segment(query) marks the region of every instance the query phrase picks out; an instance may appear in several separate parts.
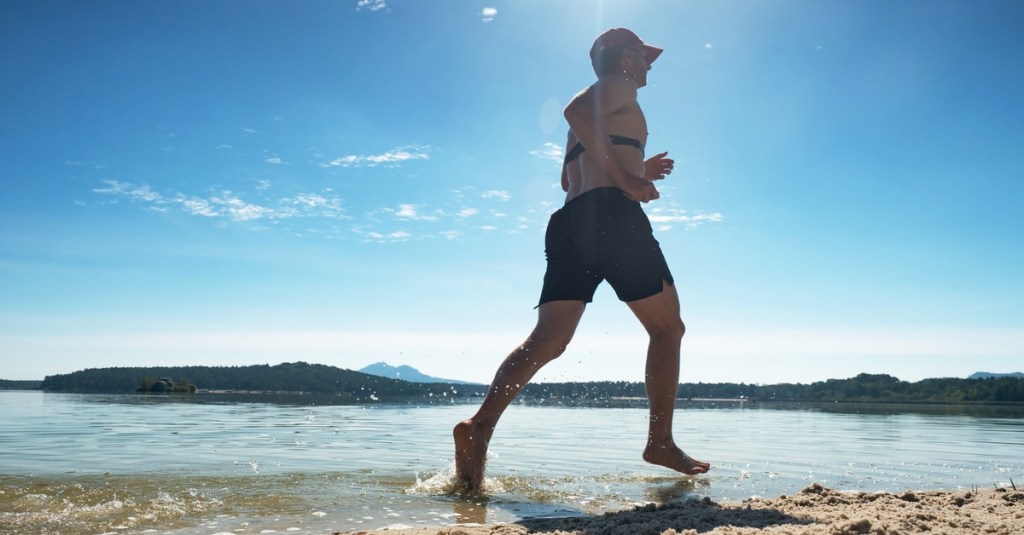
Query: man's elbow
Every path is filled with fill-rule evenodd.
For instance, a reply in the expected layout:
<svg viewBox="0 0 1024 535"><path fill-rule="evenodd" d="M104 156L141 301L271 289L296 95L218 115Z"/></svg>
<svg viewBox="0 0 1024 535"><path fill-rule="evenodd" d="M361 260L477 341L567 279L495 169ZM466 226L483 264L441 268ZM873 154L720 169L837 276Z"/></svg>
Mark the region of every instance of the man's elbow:
<svg viewBox="0 0 1024 535"><path fill-rule="evenodd" d="M572 124L575 116L574 113L574 108L571 103L563 109L563 116L568 123Z"/></svg>
<svg viewBox="0 0 1024 535"><path fill-rule="evenodd" d="M578 100L574 100L565 107L563 111L563 116L570 125L577 124L581 118L587 115L587 106Z"/></svg>

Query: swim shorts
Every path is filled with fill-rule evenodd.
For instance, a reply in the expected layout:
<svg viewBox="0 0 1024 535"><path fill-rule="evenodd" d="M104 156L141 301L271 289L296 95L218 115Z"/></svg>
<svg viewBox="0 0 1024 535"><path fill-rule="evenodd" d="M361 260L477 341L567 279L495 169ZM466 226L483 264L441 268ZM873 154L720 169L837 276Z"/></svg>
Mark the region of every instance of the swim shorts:
<svg viewBox="0 0 1024 535"><path fill-rule="evenodd" d="M572 199L550 217L545 237L545 250L547 265L539 305L555 300L570 300L592 302L595 291L602 281L607 280L621 301L628 302L650 297L662 291L664 282L674 282L659 244L654 237L651 225L639 202L628 199L618 187L603 187L588 191Z"/></svg>

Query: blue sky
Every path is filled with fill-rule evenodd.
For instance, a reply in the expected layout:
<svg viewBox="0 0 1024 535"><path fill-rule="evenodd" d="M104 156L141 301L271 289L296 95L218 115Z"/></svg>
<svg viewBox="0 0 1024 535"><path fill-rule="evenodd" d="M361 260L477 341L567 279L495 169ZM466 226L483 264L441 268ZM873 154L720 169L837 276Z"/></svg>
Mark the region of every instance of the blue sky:
<svg viewBox="0 0 1024 535"><path fill-rule="evenodd" d="M683 382L802 382L882 372L906 379L1024 370L1024 185L1024 37L1024 5L1014 1L595 1L429 1L413 0L94 2L5 2L0 9L0 157L0 378L24 379L107 366L274 364L300 360L356 369L377 361L411 365L431 375L483 382L533 325L543 269L543 233L547 218L564 200L557 183L566 127L560 112L571 96L594 80L586 55L595 36L608 27L625 26L664 50L639 97L650 124L649 155L666 149L678 164L647 209L676 278L688 332L683 344ZM643 380L644 330L608 288L601 287L567 353L540 373L538 380Z"/></svg>

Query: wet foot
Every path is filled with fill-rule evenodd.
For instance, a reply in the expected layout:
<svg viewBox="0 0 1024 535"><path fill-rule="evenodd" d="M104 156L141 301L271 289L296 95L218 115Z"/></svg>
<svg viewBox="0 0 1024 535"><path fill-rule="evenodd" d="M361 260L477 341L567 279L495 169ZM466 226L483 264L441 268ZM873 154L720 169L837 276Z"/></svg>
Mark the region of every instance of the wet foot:
<svg viewBox="0 0 1024 535"><path fill-rule="evenodd" d="M649 463L669 468L682 473L690 475L694 475L706 473L710 469L711 465L694 459L685 453L673 443L664 445L649 444L643 454L643 459Z"/></svg>
<svg viewBox="0 0 1024 535"><path fill-rule="evenodd" d="M488 439L486 430L477 425L471 420L465 420L457 424L453 430L453 436L455 444L455 463L456 481L462 491L473 492L479 492L483 483Z"/></svg>

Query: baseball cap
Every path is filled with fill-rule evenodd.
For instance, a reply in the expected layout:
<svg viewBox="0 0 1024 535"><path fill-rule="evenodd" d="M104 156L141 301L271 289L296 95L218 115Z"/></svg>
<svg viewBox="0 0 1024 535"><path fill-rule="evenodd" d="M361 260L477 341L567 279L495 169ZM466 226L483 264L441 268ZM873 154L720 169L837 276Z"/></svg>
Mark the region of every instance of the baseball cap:
<svg viewBox="0 0 1024 535"><path fill-rule="evenodd" d="M656 58L663 52L663 49L645 43L633 32L625 28L612 28L599 35L591 48L590 55L592 62L604 50L620 46L634 44L640 44L646 49L646 57L648 64L653 63Z"/></svg>

